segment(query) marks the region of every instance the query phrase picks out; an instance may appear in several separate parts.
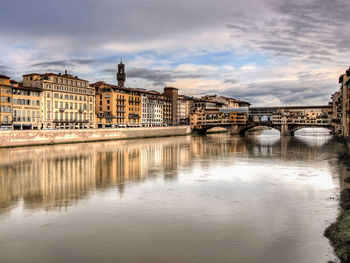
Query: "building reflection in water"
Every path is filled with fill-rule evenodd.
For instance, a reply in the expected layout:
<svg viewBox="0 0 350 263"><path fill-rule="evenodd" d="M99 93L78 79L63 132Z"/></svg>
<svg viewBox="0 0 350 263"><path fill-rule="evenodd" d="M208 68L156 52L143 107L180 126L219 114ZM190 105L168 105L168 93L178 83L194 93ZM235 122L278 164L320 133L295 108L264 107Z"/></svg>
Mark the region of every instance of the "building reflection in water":
<svg viewBox="0 0 350 263"><path fill-rule="evenodd" d="M207 157L208 162L201 165L210 165L210 161L215 163L220 156L229 156L234 163L236 157L252 156L258 158L266 158L272 156L284 159L299 158L304 159L313 158L320 152L318 148L328 143L328 139L323 141L323 144L310 144L297 138L282 138L276 137L262 138L258 136L252 137L239 137L220 134L218 135L196 136L189 136L143 140L137 140L51 146L4 149L0 149L0 182L1 186L0 199L0 212L9 211L22 201L24 209L60 209L71 205L83 198L93 191L101 191L115 187L122 196L128 184L135 184L154 179L177 180L179 169L191 169L198 157ZM293 151L298 148L298 156L293 155Z"/></svg>

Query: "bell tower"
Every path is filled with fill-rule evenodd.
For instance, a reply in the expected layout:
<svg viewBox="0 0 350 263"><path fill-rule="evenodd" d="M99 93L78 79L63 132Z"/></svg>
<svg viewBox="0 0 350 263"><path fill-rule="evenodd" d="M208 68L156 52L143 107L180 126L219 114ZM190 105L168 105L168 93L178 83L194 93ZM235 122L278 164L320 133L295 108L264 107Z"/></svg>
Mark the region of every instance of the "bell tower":
<svg viewBox="0 0 350 263"><path fill-rule="evenodd" d="M119 88L120 87L124 87L126 78L125 67L126 66L122 63L122 59L118 65L117 78Z"/></svg>

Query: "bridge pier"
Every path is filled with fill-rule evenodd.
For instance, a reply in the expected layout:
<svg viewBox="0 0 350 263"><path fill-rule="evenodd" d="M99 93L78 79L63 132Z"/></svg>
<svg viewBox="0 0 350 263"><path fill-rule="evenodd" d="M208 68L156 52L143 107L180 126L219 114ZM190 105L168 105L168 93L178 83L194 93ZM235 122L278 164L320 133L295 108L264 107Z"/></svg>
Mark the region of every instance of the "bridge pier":
<svg viewBox="0 0 350 263"><path fill-rule="evenodd" d="M291 136L292 134L290 130L289 129L288 125L286 124L281 124L280 136Z"/></svg>
<svg viewBox="0 0 350 263"><path fill-rule="evenodd" d="M242 128L237 125L232 125L229 129L230 134L233 135L239 135L241 130L241 129Z"/></svg>

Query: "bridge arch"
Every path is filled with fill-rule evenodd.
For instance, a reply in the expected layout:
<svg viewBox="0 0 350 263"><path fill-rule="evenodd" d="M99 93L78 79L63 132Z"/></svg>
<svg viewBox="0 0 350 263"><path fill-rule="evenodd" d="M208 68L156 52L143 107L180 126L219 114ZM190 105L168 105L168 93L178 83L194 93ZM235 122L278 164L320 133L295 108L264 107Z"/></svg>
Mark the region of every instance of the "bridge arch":
<svg viewBox="0 0 350 263"><path fill-rule="evenodd" d="M329 126L323 126L313 125L309 126L301 125L297 125L295 126L290 128L290 132L291 136L294 136L296 132L302 129L315 128L321 128L329 130L332 134L333 130L333 127Z"/></svg>
<svg viewBox="0 0 350 263"><path fill-rule="evenodd" d="M239 130L239 135L245 135L247 131L253 128L258 127L266 127L274 129L280 132L281 134L281 128L280 126L276 126L268 124L253 124L255 125L250 125L243 127Z"/></svg>

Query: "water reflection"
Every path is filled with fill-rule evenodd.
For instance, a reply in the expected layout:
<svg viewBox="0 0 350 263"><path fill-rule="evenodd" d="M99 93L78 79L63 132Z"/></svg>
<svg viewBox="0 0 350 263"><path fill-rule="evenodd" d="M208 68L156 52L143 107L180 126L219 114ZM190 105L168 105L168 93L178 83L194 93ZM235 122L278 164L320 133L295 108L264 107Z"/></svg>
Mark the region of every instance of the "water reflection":
<svg viewBox="0 0 350 263"><path fill-rule="evenodd" d="M262 135L258 136L236 137L224 135L214 135L172 138L171 140L164 138L153 140L151 145L147 140L123 141L100 143L65 145L54 146L6 149L0 150L0 181L1 185L0 200L0 211L5 212L22 200L25 209L37 209L41 208L47 210L69 206L86 196L90 192L116 186L121 196L124 194L127 183L141 183L162 176L164 180L177 180L180 166L190 169L193 165L193 160L205 158L208 163L216 161L218 157L225 155L236 157L246 156L264 158L275 158L289 160L295 160L327 159L327 153L321 150L326 147L337 147L333 144L327 145L331 140L330 136L321 138L307 137L290 137L282 138L271 135L269 130Z"/></svg>
<svg viewBox="0 0 350 263"><path fill-rule="evenodd" d="M281 138L266 131L261 135L240 137L223 134L96 143L8 149L0 149L0 246L1 262L177 262L293 263L324 262L333 259L329 242L321 235L327 224L333 220L337 212L337 200L328 198L336 193L340 178L349 172L337 161L338 152L343 150L343 146L329 137L319 138L301 136Z"/></svg>

